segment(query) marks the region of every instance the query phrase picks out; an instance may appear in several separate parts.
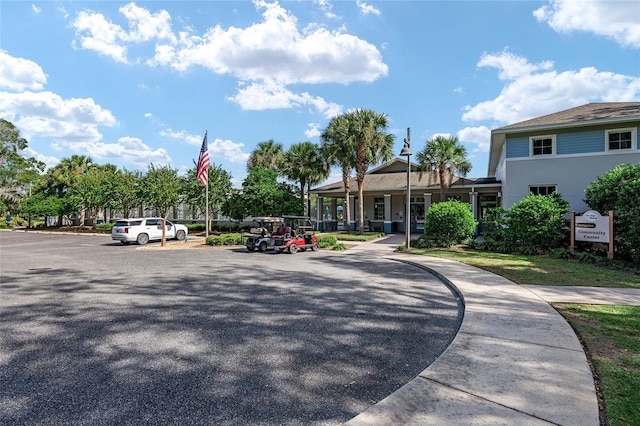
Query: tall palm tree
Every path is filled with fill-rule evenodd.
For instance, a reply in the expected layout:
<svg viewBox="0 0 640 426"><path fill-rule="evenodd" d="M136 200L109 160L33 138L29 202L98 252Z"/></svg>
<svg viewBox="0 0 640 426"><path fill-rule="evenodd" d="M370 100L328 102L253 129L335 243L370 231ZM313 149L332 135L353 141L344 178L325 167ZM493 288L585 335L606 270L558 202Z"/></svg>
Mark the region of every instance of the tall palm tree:
<svg viewBox="0 0 640 426"><path fill-rule="evenodd" d="M92 169L95 165L92 158L86 156L73 154L70 158L63 158L58 164L48 171L45 183L49 188L55 192L58 197L63 197L66 191L73 186L76 181L78 176L87 172ZM84 222L85 208L83 204L81 208L81 226ZM62 224L62 213L59 218L59 223Z"/></svg>
<svg viewBox="0 0 640 426"><path fill-rule="evenodd" d="M293 144L285 154L282 163L282 172L288 179L297 181L300 186L300 198L305 215L308 215L310 211L310 204L304 202L305 196L305 187L308 191L310 186L318 183L327 178L329 174L329 165L324 159L320 149L316 144L307 141L302 143Z"/></svg>
<svg viewBox="0 0 640 426"><path fill-rule="evenodd" d="M364 179L369 166L377 164L383 161L387 161L393 159L393 147L394 135L385 132L388 126L388 117L385 113L380 113L367 109L357 109L346 112L348 124L348 135L355 147L355 157L356 179L358 186L359 228L360 235L364 232L364 220L363 201Z"/></svg>
<svg viewBox="0 0 640 426"><path fill-rule="evenodd" d="M264 142L260 142L252 152L247 163L247 171L249 171L252 167L259 166L272 169L279 169L284 155L283 145L274 141L272 138L268 141Z"/></svg>
<svg viewBox="0 0 640 426"><path fill-rule="evenodd" d="M332 118L327 127L321 134L322 144L322 151L329 164L339 166L342 172L342 176L345 194L344 198L345 202L345 225L347 230L350 230L350 224L351 220L349 199L350 195L351 172L355 165L355 148L353 145L353 138L351 138L348 131L349 127L349 123L345 115L340 115Z"/></svg>
<svg viewBox="0 0 640 426"><path fill-rule="evenodd" d="M464 177L470 172L472 167L471 162L467 160L467 155L466 148L459 141L457 137L451 136L447 137L443 136L436 136L426 142L425 148L416 154L416 159L418 163L417 171L433 171L437 172L439 179L441 192L440 197L441 201L446 201L446 190L450 185L453 177L457 172Z"/></svg>

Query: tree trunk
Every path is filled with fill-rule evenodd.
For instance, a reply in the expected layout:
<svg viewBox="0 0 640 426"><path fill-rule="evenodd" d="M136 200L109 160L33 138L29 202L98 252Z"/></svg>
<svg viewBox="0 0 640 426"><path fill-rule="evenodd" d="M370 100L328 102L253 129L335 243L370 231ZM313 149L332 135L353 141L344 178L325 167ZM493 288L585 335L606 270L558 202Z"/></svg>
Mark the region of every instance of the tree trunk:
<svg viewBox="0 0 640 426"><path fill-rule="evenodd" d="M349 169L343 168L343 180L345 192L345 210L343 211L344 215L346 231L349 232L351 231L350 226L350 218L351 220L350 211L350 174L351 170Z"/></svg>

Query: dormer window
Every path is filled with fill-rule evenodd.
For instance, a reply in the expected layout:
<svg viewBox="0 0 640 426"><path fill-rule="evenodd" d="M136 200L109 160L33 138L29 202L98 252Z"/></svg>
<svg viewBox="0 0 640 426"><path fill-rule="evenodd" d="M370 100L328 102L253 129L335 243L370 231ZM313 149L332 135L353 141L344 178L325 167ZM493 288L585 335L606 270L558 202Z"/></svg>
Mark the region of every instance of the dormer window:
<svg viewBox="0 0 640 426"><path fill-rule="evenodd" d="M620 129L614 130L607 131L607 144L608 150L621 150L632 149L634 145L635 133L632 129Z"/></svg>
<svg viewBox="0 0 640 426"><path fill-rule="evenodd" d="M539 136L537 137L530 137L531 156L540 156L553 155L555 152L555 136Z"/></svg>

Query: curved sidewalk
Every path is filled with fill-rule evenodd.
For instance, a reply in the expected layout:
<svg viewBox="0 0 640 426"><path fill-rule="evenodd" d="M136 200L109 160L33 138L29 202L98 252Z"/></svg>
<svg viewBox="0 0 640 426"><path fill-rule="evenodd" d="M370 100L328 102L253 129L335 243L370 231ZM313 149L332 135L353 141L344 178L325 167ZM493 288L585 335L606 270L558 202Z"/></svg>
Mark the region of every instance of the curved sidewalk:
<svg viewBox="0 0 640 426"><path fill-rule="evenodd" d="M347 251L352 255L378 255L417 266L430 271L455 288L464 300L465 308L461 328L449 347L438 359L415 378L397 391L345 424L350 426L371 425L395 425L468 424L482 425L517 424L599 425L598 404L592 374L581 344L569 324L543 299L526 288L501 277L480 269L445 259L396 253L391 250L401 243L396 236L385 241L363 244Z"/></svg>

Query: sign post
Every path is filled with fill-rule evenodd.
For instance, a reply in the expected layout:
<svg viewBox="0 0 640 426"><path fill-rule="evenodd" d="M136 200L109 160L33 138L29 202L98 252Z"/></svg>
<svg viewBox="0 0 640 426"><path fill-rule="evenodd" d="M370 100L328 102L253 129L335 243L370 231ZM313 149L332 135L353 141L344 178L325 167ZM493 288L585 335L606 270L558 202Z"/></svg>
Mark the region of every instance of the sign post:
<svg viewBox="0 0 640 426"><path fill-rule="evenodd" d="M575 250L575 241L583 241L603 243L608 243L609 247L608 254L608 259L613 259L614 254L613 239L613 211L609 211L609 216L603 216L598 212L594 210L589 210L580 216L576 216L575 212L571 212L571 237L570 248L572 252Z"/></svg>

